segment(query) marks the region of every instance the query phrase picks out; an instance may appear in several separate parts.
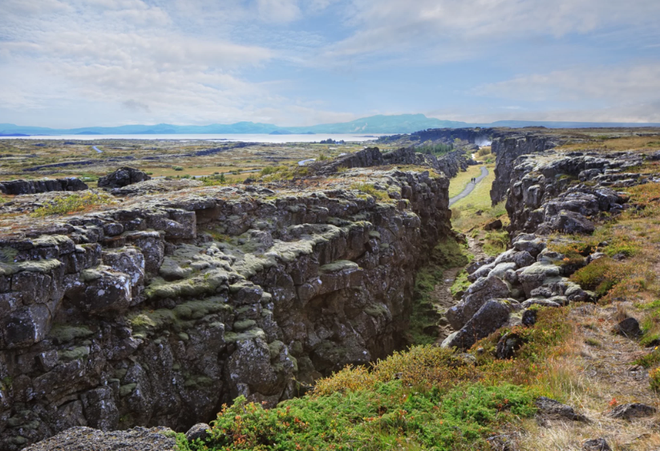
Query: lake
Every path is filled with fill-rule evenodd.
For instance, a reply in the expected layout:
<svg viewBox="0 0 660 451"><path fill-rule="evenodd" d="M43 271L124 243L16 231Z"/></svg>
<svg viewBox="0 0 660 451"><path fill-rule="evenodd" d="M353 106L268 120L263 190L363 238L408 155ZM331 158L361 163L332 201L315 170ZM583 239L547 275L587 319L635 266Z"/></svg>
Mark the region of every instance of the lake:
<svg viewBox="0 0 660 451"><path fill-rule="evenodd" d="M154 140L177 141L185 142L190 141L234 142L238 141L262 143L293 143L297 142L304 143L317 142L323 140L332 139L336 141L342 141L361 142L373 140L385 135L377 134L320 134L305 134L276 135L262 134L179 134L147 135L143 134L125 135L66 135L36 136L0 137L0 139L58 140L77 141L120 140Z"/></svg>

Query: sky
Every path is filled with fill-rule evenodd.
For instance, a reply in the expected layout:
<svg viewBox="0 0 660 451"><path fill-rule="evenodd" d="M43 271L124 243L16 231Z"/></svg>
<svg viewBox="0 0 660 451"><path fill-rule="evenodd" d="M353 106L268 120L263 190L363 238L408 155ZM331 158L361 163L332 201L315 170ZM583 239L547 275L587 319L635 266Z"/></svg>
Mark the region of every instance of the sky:
<svg viewBox="0 0 660 451"><path fill-rule="evenodd" d="M0 123L63 128L165 123L189 125L251 121L287 126L342 122L377 114L422 113L434 118L472 122L511 120L660 122L660 0L0 0Z"/></svg>

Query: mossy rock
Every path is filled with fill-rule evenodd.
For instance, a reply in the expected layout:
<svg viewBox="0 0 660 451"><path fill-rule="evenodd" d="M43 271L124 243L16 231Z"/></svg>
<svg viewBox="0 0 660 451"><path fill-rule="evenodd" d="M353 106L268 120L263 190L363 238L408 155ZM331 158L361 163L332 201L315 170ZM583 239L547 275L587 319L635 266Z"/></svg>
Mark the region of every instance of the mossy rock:
<svg viewBox="0 0 660 451"><path fill-rule="evenodd" d="M389 316L390 313L386 306L382 304L371 304L366 307L365 306L364 312L371 316L376 317L385 316Z"/></svg>
<svg viewBox="0 0 660 451"><path fill-rule="evenodd" d="M360 269L359 265L353 261L347 260L338 260L331 263L324 265L319 270L324 273L331 273L345 271L355 271Z"/></svg>
<svg viewBox="0 0 660 451"><path fill-rule="evenodd" d="M70 350L57 352L59 359L67 361L83 359L89 356L90 352L90 348L87 346L82 346L80 347L76 347Z"/></svg>
<svg viewBox="0 0 660 451"><path fill-rule="evenodd" d="M229 343L252 340L256 338L265 338L265 332L259 328L255 328L241 333L229 332L225 334L225 342Z"/></svg>
<svg viewBox="0 0 660 451"><path fill-rule="evenodd" d="M214 269L192 278L174 282L166 282L161 278L155 278L147 289L146 294L149 299L168 298L175 298L201 296L215 293L218 287L226 283L229 279L229 275L224 270Z"/></svg>
<svg viewBox="0 0 660 451"><path fill-rule="evenodd" d="M52 328L47 337L54 339L59 343L67 343L74 340L78 338L83 338L88 337L94 333L86 326L69 326L61 324L55 324Z"/></svg>
<svg viewBox="0 0 660 451"><path fill-rule="evenodd" d="M0 276L5 275L11 275L23 271L35 272L45 274L49 273L63 265L63 263L56 259L41 259L39 260L24 261L15 263L6 263L0 262Z"/></svg>
<svg viewBox="0 0 660 451"><path fill-rule="evenodd" d="M257 325L256 321L247 319L247 320L238 321L234 322L233 327L236 332L242 332L250 329L255 326Z"/></svg>
<svg viewBox="0 0 660 451"><path fill-rule="evenodd" d="M120 386L119 391L120 397L124 397L130 394L134 391L138 384L134 383L130 383L132 384L128 384Z"/></svg>

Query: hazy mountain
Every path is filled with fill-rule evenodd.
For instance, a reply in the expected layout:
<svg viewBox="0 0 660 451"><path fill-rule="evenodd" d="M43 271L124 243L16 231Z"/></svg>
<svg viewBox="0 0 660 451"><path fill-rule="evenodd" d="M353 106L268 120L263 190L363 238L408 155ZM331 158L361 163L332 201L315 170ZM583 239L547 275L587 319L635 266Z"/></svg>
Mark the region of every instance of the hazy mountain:
<svg viewBox="0 0 660 451"><path fill-rule="evenodd" d="M532 126L543 126L549 128L579 128L624 126L629 127L660 126L656 123L600 123L578 122L508 121L499 121L491 123L472 124L463 122L441 120L427 117L422 114L380 115L363 118L344 123L324 124L300 127L281 127L271 124L248 122L240 122L232 124L214 124L203 126L186 126L166 124L146 125L129 125L114 127L89 127L70 129L55 129L42 127L22 126L11 124L0 124L0 136L19 135L81 135L162 134L304 134L308 133L341 134L391 134L410 133L431 128L492 127L509 127L516 128Z"/></svg>

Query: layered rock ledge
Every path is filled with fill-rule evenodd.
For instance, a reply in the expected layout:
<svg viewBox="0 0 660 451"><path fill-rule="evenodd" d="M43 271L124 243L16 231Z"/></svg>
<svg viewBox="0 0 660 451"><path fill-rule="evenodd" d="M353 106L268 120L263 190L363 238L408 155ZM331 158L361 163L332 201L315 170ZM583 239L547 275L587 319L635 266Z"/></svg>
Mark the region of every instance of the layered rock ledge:
<svg viewBox="0 0 660 451"><path fill-rule="evenodd" d="M0 241L0 449L14 450L77 425L106 430L158 425L184 430L196 422L211 420L222 404L240 395L271 405L304 391L315 379L347 364L364 364L402 347L411 306L415 272L439 238L449 236L448 179L443 174L395 170L360 169L346 171L330 179L266 186L200 187L127 199L95 213L41 221L31 218L16 222Z"/></svg>

